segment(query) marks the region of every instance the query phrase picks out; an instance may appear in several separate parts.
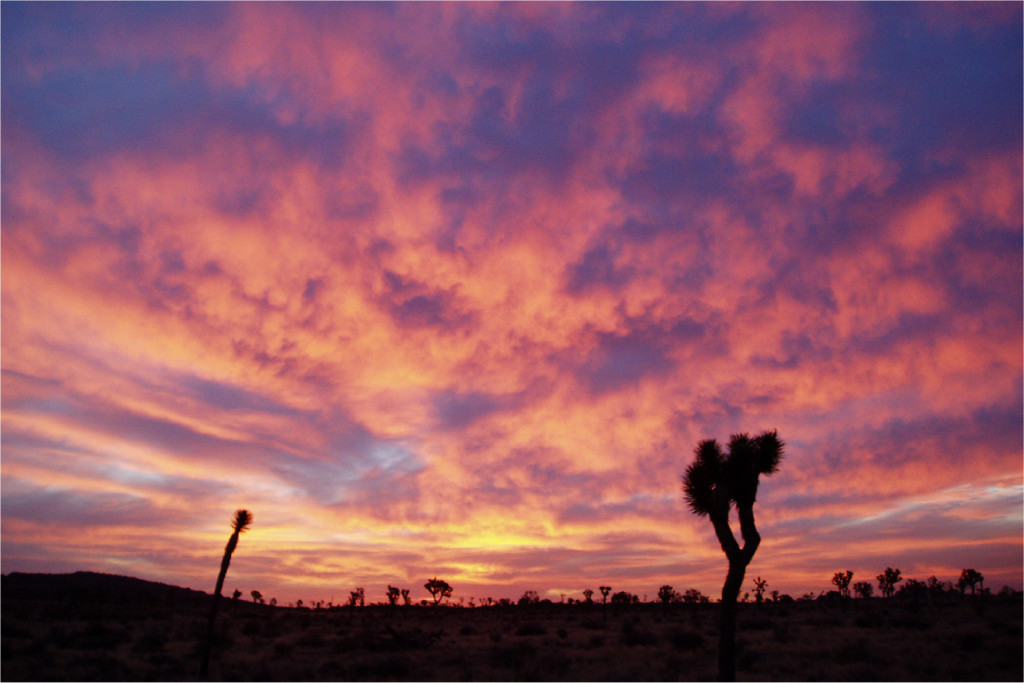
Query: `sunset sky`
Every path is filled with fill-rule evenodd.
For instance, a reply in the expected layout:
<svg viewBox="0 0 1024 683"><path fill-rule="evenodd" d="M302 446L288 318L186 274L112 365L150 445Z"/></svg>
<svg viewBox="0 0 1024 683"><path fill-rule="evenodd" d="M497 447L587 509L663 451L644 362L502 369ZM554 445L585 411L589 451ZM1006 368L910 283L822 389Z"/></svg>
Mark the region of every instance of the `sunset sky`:
<svg viewBox="0 0 1024 683"><path fill-rule="evenodd" d="M654 599L661 584L719 595L727 563L709 523L686 509L679 480L699 440L776 428L787 446L780 472L762 481L756 512L763 541L747 573L793 595L829 589L836 570L870 581L888 565L909 577L953 580L973 566L993 589L1022 586L1022 328L1022 7L1021 3L634 4L3 3L2 8L2 571L104 571L212 591L233 511L245 506L256 519L235 553L225 587L277 597L343 601L357 585L378 602L390 583L426 598L423 582L435 575L454 585L454 597L575 597L602 584Z"/></svg>

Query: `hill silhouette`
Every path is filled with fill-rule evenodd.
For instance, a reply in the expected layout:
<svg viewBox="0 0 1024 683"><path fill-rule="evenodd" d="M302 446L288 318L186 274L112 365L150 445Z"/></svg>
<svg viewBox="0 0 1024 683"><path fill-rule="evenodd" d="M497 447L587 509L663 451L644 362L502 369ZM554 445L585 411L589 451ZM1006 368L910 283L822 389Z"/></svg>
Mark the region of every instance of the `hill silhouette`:
<svg viewBox="0 0 1024 683"><path fill-rule="evenodd" d="M193 605L204 604L211 599L211 595L202 591L126 576L85 571L78 571L73 573L56 574L11 572L0 577L0 591L5 600L39 600L69 603L97 603L118 602L126 604L145 604L165 601L179 605Z"/></svg>

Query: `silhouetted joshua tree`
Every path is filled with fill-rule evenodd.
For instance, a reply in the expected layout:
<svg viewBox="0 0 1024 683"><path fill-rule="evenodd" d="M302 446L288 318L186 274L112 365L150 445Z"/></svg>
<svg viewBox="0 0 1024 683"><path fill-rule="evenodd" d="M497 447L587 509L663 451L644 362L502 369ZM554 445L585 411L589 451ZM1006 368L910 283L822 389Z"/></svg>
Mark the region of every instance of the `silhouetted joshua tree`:
<svg viewBox="0 0 1024 683"><path fill-rule="evenodd" d="M899 569L894 569L888 566L885 571L876 577L883 597L888 598L892 597L896 584L902 581L901 573Z"/></svg>
<svg viewBox="0 0 1024 683"><path fill-rule="evenodd" d="M603 598L603 604L607 604L607 598L611 591L611 586L599 586L599 589L602 594Z"/></svg>
<svg viewBox="0 0 1024 683"><path fill-rule="evenodd" d="M583 591L583 595L585 596L585 602L588 604L592 603L593 590L588 588Z"/></svg>
<svg viewBox="0 0 1024 683"><path fill-rule="evenodd" d="M438 579L435 577L425 583L424 587L430 592L434 600L434 606L438 605L443 598L450 598L453 589L446 581Z"/></svg>
<svg viewBox="0 0 1024 683"><path fill-rule="evenodd" d="M395 606L400 596L400 590L396 587L388 585L387 592L387 596L389 606Z"/></svg>
<svg viewBox="0 0 1024 683"><path fill-rule="evenodd" d="M852 571L848 570L844 572L836 572L832 578L831 582L837 587L838 591L843 598L849 598L849 589L853 575Z"/></svg>
<svg viewBox="0 0 1024 683"><path fill-rule="evenodd" d="M678 601L679 597L678 593L674 589L671 585L664 585L659 588L658 595L663 604L667 605L670 603Z"/></svg>
<svg viewBox="0 0 1024 683"><path fill-rule="evenodd" d="M350 607L361 606L359 607L365 606L365 591L363 587L357 587L355 590L350 592L349 603L348 603Z"/></svg>
<svg viewBox="0 0 1024 683"><path fill-rule="evenodd" d="M964 594L969 586L973 595L976 595L976 586L983 587L983 575L972 568L970 569L963 569L957 584L957 588Z"/></svg>
<svg viewBox="0 0 1024 683"><path fill-rule="evenodd" d="M251 513L243 509L238 509L232 520L232 527L233 531L225 548L215 589L208 625L207 637L203 648L200 675L203 679L208 675L209 661L214 635L214 628L218 605L226 575L232 555L237 545L239 537L251 524L253 518Z"/></svg>
<svg viewBox="0 0 1024 683"><path fill-rule="evenodd" d="M250 594L254 603L262 603L263 597L260 591L256 590L252 590Z"/></svg>
<svg viewBox="0 0 1024 683"><path fill-rule="evenodd" d="M783 454L784 445L775 431L766 431L754 438L742 433L730 437L728 453L724 455L716 440L702 440L695 450L695 459L687 468L683 477L683 487L685 498L692 512L700 517L709 516L721 546L728 559L729 568L722 592L719 652L719 675L722 681L735 681L735 641L737 600L746 569L760 544L760 536L756 528L753 510L761 474L768 476L777 471ZM744 546L739 545L729 524L729 515L732 505L737 509Z"/></svg>
<svg viewBox="0 0 1024 683"><path fill-rule="evenodd" d="M760 605L763 601L764 592L766 591L767 581L758 576L754 581L755 602Z"/></svg>
<svg viewBox="0 0 1024 683"><path fill-rule="evenodd" d="M869 582L864 581L853 584L853 590L860 598L865 599L871 598L873 594L873 585Z"/></svg>

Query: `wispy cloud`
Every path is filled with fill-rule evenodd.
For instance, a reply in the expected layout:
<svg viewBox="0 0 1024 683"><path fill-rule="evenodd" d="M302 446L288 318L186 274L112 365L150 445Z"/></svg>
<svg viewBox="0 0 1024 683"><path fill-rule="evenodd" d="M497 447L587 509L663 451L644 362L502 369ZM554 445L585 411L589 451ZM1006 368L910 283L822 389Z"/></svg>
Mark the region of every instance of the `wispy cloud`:
<svg viewBox="0 0 1024 683"><path fill-rule="evenodd" d="M822 590L833 572L847 567L866 577L889 565L922 576L976 566L991 584L1021 584L1022 304L1021 10L1016 5L686 5L382 4L68 5L7 3L2 7L2 283L3 569L98 569L202 587L234 507L254 509L256 522L231 567L237 580L283 599L336 595L363 584L371 594L443 574L463 596L577 591L603 583L652 595L664 583L716 592L723 560L712 533L682 505L678 480L698 439L777 427L789 449L780 473L763 484L758 513L765 540L753 569L782 591Z"/></svg>

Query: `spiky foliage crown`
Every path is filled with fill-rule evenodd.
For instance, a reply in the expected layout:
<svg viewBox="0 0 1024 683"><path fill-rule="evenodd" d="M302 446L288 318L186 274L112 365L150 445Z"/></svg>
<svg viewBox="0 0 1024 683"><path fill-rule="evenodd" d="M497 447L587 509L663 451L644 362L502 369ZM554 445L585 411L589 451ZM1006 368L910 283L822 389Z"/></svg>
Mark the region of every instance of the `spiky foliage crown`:
<svg viewBox="0 0 1024 683"><path fill-rule="evenodd" d="M685 499L692 512L699 516L707 516L717 509L726 508L733 504L745 506L755 503L760 474L769 476L777 471L782 457L784 447L775 430L764 432L753 439L746 434L736 434L731 436L727 455L723 451L715 439L701 441L696 448L694 461L687 467L683 477L683 487Z"/></svg>
<svg viewBox="0 0 1024 683"><path fill-rule="evenodd" d="M232 527L235 532L242 533L250 526L253 520L252 514L248 511L244 509L240 509L236 511L232 520Z"/></svg>

